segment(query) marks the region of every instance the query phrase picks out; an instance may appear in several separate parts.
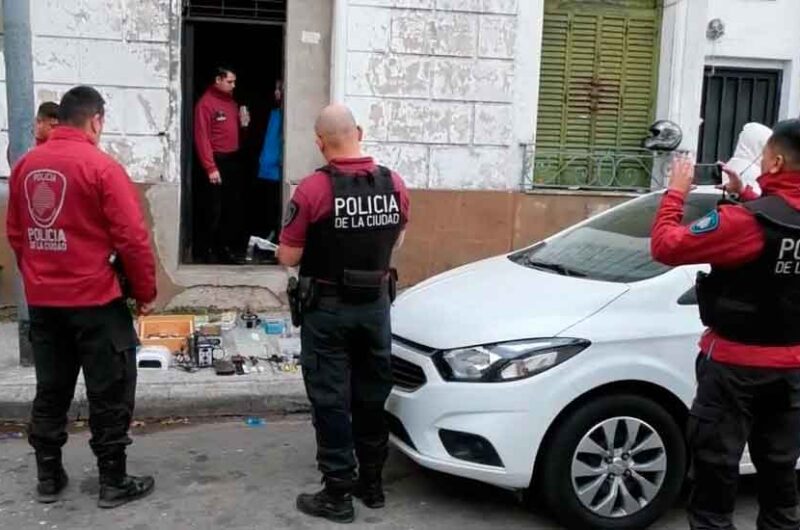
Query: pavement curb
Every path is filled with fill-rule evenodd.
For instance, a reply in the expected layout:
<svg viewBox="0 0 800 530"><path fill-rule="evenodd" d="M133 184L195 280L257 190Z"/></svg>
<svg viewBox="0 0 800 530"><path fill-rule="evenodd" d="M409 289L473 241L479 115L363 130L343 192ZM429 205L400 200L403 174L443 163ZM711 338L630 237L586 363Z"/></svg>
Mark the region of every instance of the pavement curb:
<svg viewBox="0 0 800 530"><path fill-rule="evenodd" d="M291 414L308 412L310 407L301 378L284 381L271 380L267 381L235 381L184 383L179 385L159 382L142 382L137 385L135 418L190 417L262 414ZM35 386L28 384L8 384L0 386L0 421L25 421L29 420L32 401L35 394ZM89 410L84 388L80 384L68 416L72 420L88 418Z"/></svg>

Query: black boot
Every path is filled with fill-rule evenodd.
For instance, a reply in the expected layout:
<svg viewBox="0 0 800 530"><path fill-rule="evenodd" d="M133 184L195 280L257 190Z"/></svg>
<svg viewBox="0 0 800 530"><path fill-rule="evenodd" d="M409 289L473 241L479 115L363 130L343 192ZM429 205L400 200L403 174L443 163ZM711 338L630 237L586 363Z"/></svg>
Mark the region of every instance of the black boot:
<svg viewBox="0 0 800 530"><path fill-rule="evenodd" d="M61 453L46 454L37 452L36 456L38 481L36 493L36 497L38 502L47 504L55 502L59 499L60 494L66 487L68 483L68 477L62 465Z"/></svg>
<svg viewBox="0 0 800 530"><path fill-rule="evenodd" d="M359 472L359 478L353 492L354 496L362 501L365 506L372 509L377 509L385 507L385 497L382 484L381 469L363 468Z"/></svg>
<svg viewBox="0 0 800 530"><path fill-rule="evenodd" d="M330 521L340 523L352 523L354 519L354 511L351 492L353 485L351 480L326 477L324 481L325 486L322 490L314 494L299 494L296 504L298 510L310 516L324 518Z"/></svg>
<svg viewBox="0 0 800 530"><path fill-rule="evenodd" d="M126 460L124 455L97 460L100 473L100 488L98 504L99 508L114 508L149 495L154 490L154 479L150 476L141 477L129 476L126 472Z"/></svg>

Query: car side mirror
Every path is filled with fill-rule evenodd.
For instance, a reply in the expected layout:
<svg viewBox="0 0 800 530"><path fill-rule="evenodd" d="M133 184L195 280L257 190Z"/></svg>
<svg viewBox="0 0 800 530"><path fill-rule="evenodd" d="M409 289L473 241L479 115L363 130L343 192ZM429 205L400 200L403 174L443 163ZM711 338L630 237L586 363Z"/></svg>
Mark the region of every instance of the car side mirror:
<svg viewBox="0 0 800 530"><path fill-rule="evenodd" d="M692 286L691 288L681 295L677 301L678 305L697 305L698 303L697 295L695 286Z"/></svg>

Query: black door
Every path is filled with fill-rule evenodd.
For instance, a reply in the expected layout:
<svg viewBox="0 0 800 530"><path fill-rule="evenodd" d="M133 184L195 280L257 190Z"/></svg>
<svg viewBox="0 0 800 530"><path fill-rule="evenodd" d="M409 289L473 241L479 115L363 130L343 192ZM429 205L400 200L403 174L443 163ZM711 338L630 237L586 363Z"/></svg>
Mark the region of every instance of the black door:
<svg viewBox="0 0 800 530"><path fill-rule="evenodd" d="M713 163L719 160L728 160L733 154L739 134L746 123L757 122L772 127L777 120L780 101L780 90L782 79L782 71L776 70L706 67L705 72L701 113L703 120L700 129L699 142L697 158L700 163ZM713 167L699 167L698 176L704 184L718 181L719 175Z"/></svg>
<svg viewBox="0 0 800 530"><path fill-rule="evenodd" d="M181 151L182 185L181 190L181 221L180 225L181 263L193 263L193 242L195 238L194 229L195 231L193 200L193 185L195 180L192 176L195 169L193 151L191 140L193 136L193 112L185 110L182 114L181 127L181 133L183 140ZM181 63L182 71L182 99L185 109L194 109L195 101L194 83L195 79L194 62L194 24L183 23L182 40L183 54Z"/></svg>

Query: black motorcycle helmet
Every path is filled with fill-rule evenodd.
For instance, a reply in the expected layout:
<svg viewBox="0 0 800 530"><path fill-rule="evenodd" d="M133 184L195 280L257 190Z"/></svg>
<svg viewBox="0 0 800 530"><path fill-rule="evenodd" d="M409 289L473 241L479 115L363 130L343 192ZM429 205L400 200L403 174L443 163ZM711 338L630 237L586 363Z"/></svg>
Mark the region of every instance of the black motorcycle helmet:
<svg viewBox="0 0 800 530"><path fill-rule="evenodd" d="M679 146L682 140L682 131L679 125L669 120L658 120L649 127L650 135L642 140L642 145L645 149L657 151L673 151Z"/></svg>

